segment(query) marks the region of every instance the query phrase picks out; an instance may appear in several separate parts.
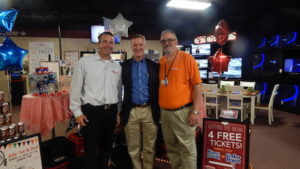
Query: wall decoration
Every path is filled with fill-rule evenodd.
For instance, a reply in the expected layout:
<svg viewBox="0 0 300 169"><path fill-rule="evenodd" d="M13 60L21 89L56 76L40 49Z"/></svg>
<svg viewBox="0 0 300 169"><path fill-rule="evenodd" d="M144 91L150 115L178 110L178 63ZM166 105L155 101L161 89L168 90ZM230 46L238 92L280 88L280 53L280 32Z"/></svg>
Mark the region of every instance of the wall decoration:
<svg viewBox="0 0 300 169"><path fill-rule="evenodd" d="M53 61L55 60L54 51L54 43L52 42L29 42L29 71L30 73L35 72L35 68L40 67L40 62L43 61Z"/></svg>

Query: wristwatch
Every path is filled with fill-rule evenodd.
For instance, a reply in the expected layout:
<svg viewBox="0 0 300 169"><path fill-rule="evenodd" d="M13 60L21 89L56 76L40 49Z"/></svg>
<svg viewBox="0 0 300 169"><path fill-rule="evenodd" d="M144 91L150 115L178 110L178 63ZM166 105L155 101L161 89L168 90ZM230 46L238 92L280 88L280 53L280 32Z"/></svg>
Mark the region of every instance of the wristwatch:
<svg viewBox="0 0 300 169"><path fill-rule="evenodd" d="M196 115L200 114L200 112L196 110L193 110L192 113Z"/></svg>

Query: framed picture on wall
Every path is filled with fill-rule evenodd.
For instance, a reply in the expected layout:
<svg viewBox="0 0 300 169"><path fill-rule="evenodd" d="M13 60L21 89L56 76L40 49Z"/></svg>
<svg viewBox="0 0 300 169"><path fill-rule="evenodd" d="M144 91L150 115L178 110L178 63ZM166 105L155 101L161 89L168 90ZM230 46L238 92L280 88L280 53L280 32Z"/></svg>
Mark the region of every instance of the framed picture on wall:
<svg viewBox="0 0 300 169"><path fill-rule="evenodd" d="M73 73L75 67L79 59L79 52L77 51L65 51L64 54L64 63L63 70L62 74L65 75L69 75L70 77Z"/></svg>

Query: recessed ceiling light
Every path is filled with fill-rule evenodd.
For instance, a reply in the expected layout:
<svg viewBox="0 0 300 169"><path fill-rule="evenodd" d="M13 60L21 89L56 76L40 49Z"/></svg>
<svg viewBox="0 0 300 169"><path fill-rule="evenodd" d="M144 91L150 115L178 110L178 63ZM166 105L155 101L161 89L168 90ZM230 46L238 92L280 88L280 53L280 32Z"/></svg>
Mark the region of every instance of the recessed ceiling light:
<svg viewBox="0 0 300 169"><path fill-rule="evenodd" d="M210 5L211 7L211 3L206 1L196 0L170 0L167 4L166 6L171 7L184 9L193 10L203 10L209 7Z"/></svg>

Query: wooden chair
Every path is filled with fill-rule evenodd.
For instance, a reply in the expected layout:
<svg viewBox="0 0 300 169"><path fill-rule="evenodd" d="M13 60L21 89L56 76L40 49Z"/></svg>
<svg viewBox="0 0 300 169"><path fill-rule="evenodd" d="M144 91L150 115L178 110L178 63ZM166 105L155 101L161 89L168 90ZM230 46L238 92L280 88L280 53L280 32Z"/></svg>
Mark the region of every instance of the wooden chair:
<svg viewBox="0 0 300 169"><path fill-rule="evenodd" d="M221 80L220 83L220 87L219 85L220 89L223 85L226 86L224 85L234 86L235 81L225 81Z"/></svg>
<svg viewBox="0 0 300 169"><path fill-rule="evenodd" d="M245 88L253 87L251 88L255 89L255 86L256 82L250 82L244 81L240 81L240 86L247 87Z"/></svg>
<svg viewBox="0 0 300 169"><path fill-rule="evenodd" d="M243 122L245 118L246 109L247 109L246 105L244 103L243 99L243 95L242 93L238 94L232 94L228 93L227 96L227 109L230 110L239 110L241 114L241 122Z"/></svg>
<svg viewBox="0 0 300 169"><path fill-rule="evenodd" d="M243 93L245 90L243 86L232 86L226 85L225 88L228 93L239 94L243 94Z"/></svg>
<svg viewBox="0 0 300 169"><path fill-rule="evenodd" d="M203 92L204 100L204 104L207 110L208 110L208 114L212 113L211 112L211 109L215 109L215 115L217 120L218 118L219 110L220 104L219 104L217 92Z"/></svg>
<svg viewBox="0 0 300 169"><path fill-rule="evenodd" d="M279 84L276 84L273 89L269 102L270 103L266 105L260 104L255 106L255 109L261 110L265 110L268 112L268 116L269 124L270 126L273 121L274 121L273 112L273 107L274 99L277 94L278 88L279 88Z"/></svg>
<svg viewBox="0 0 300 169"><path fill-rule="evenodd" d="M218 84L205 84L203 83L202 85L203 91L211 91L216 90L217 92L218 88Z"/></svg>
<svg viewBox="0 0 300 169"><path fill-rule="evenodd" d="M248 91L247 90L246 88L245 90L243 86L242 86L226 86L226 91L227 89L228 94L243 94ZM250 112L249 107L250 109L250 101L244 98L243 99L243 103L245 110L245 114L244 119L248 117L248 113Z"/></svg>

